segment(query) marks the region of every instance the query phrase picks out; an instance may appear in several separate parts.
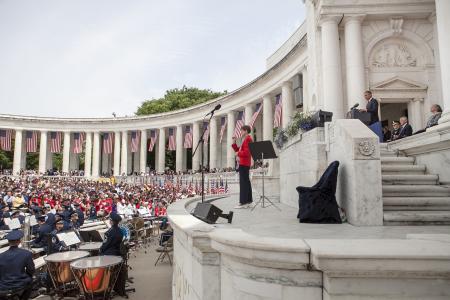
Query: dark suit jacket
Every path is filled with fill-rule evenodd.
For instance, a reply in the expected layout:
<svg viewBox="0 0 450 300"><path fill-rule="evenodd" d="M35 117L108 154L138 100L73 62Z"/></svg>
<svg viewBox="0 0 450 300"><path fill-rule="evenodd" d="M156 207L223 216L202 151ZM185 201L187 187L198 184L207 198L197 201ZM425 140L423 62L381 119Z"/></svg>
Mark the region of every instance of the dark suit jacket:
<svg viewBox="0 0 450 300"><path fill-rule="evenodd" d="M15 289L22 288L26 286L32 282L32 277L35 271L35 266L32 258L32 254L30 251L16 247L10 247L9 249L0 255L0 290Z"/></svg>
<svg viewBox="0 0 450 300"><path fill-rule="evenodd" d="M378 102L375 98L371 98L368 102L366 106L367 112L370 113L371 119L369 126L370 125L379 122L378 111Z"/></svg>
<svg viewBox="0 0 450 300"><path fill-rule="evenodd" d="M123 237L123 235L119 227L113 225L105 234L106 239L103 243L100 249L100 254L103 255L113 255L120 256L120 247Z"/></svg>
<svg viewBox="0 0 450 300"><path fill-rule="evenodd" d="M406 137L411 136L413 132L411 125L407 124L400 128L398 140L399 139Z"/></svg>

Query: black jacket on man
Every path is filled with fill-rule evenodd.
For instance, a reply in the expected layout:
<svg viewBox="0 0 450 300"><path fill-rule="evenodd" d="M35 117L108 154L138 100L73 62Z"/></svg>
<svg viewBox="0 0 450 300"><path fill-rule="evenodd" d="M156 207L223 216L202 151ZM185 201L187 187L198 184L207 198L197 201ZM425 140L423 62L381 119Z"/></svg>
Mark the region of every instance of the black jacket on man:
<svg viewBox="0 0 450 300"><path fill-rule="evenodd" d="M105 238L106 238L102 245L100 249L100 254L103 255L112 255L119 256L121 255L120 250L120 246L123 239L123 234L119 227L117 225L113 225L106 233L105 231Z"/></svg>
<svg viewBox="0 0 450 300"><path fill-rule="evenodd" d="M413 131L413 130L411 126L412 125L406 124L400 128L399 133L398 139L404 138L412 135Z"/></svg>
<svg viewBox="0 0 450 300"><path fill-rule="evenodd" d="M378 102L375 98L371 98L368 102L366 106L366 109L367 111L370 115L370 123L369 125L379 122L378 110L378 106L379 106Z"/></svg>
<svg viewBox="0 0 450 300"><path fill-rule="evenodd" d="M52 231L52 230L51 226L45 223L40 225L35 240L31 243L31 247L42 248L48 248L48 240Z"/></svg>
<svg viewBox="0 0 450 300"><path fill-rule="evenodd" d="M32 254L30 251L13 246L6 251L0 254L0 290L14 290L23 288L29 285L32 281L32 277L35 271L35 266L33 261Z"/></svg>

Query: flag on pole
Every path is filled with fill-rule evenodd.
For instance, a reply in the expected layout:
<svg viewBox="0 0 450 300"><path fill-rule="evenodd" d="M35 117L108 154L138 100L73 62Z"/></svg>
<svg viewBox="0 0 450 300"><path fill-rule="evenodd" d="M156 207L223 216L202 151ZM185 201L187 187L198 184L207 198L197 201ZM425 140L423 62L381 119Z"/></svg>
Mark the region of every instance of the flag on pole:
<svg viewBox="0 0 450 300"><path fill-rule="evenodd" d="M277 128L281 126L282 118L282 101L281 94L278 94L276 97L275 111L274 118L274 127Z"/></svg>
<svg viewBox="0 0 450 300"><path fill-rule="evenodd" d="M209 136L209 126L208 122L203 122L203 129L204 133L203 138L205 144L209 143L208 142Z"/></svg>
<svg viewBox="0 0 450 300"><path fill-rule="evenodd" d="M156 130L151 130L150 135L150 141L148 151L151 152L153 151L157 138L157 135Z"/></svg>
<svg viewBox="0 0 450 300"><path fill-rule="evenodd" d="M184 144L184 148L189 149L187 148L192 148L193 144L193 138L190 126L186 126L185 131Z"/></svg>
<svg viewBox="0 0 450 300"><path fill-rule="evenodd" d="M169 135L168 150L171 151L175 151L176 149L176 143L174 131L174 128L169 128Z"/></svg>
<svg viewBox="0 0 450 300"><path fill-rule="evenodd" d="M227 119L226 117L222 117L221 120L221 126L219 138L219 143L222 143L222 141L225 131L227 123Z"/></svg>
<svg viewBox="0 0 450 300"><path fill-rule="evenodd" d="M82 153L83 151L83 145L85 138L85 133L83 132L75 132L73 135L73 146L72 153L77 154Z"/></svg>
<svg viewBox="0 0 450 300"><path fill-rule="evenodd" d="M103 136L103 153L105 154L109 154L113 153L113 133L104 133Z"/></svg>
<svg viewBox="0 0 450 300"><path fill-rule="evenodd" d="M53 153L60 153L61 151L62 132L50 132L50 152Z"/></svg>
<svg viewBox="0 0 450 300"><path fill-rule="evenodd" d="M250 127L253 128L254 124L256 121L259 115L262 110L262 106L261 103L257 103L256 106L256 111L253 113L252 118L249 124Z"/></svg>
<svg viewBox="0 0 450 300"><path fill-rule="evenodd" d="M132 131L131 134L131 152L133 153L138 152L139 148L140 138L140 131Z"/></svg>
<svg viewBox="0 0 450 300"><path fill-rule="evenodd" d="M36 131L27 131L26 134L26 152L37 152L38 136Z"/></svg>
<svg viewBox="0 0 450 300"><path fill-rule="evenodd" d="M240 138L241 136L241 129L244 124L244 115L243 111L241 111L238 113L238 117L237 119L233 136L237 138Z"/></svg>
<svg viewBox="0 0 450 300"><path fill-rule="evenodd" d="M6 151L11 151L12 145L12 130L0 130L0 149Z"/></svg>

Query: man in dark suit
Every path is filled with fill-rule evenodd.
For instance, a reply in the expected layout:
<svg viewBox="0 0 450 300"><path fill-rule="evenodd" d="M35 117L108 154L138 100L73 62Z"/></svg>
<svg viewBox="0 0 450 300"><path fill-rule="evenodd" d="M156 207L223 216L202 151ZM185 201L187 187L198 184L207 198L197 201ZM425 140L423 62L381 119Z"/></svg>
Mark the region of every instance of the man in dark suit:
<svg viewBox="0 0 450 300"><path fill-rule="evenodd" d="M400 119L400 123L401 127L400 126L399 134L397 139L401 139L412 135L413 131L412 127L408 123L408 119L406 116L402 116Z"/></svg>
<svg viewBox="0 0 450 300"><path fill-rule="evenodd" d="M368 90L364 92L364 98L366 99L367 103L366 108L364 109L360 109L360 111L364 112L368 112L370 115L370 121L369 126L375 123L379 122L378 109L378 105L379 107L378 101L374 98L372 96L372 92Z"/></svg>
<svg viewBox="0 0 450 300"><path fill-rule="evenodd" d="M120 228L119 229L119 224L122 219L117 213L111 213L110 218L112 227L105 233L105 240L102 245L100 249L100 255L112 255L119 256L121 255L120 250L120 246L122 242L123 238L123 234Z"/></svg>
<svg viewBox="0 0 450 300"><path fill-rule="evenodd" d="M6 251L0 254L0 292L4 293L9 291L14 292L23 290L20 296L20 299L29 299L32 289L32 277L35 271L35 267L31 252L27 250L18 247L23 237L23 232L19 230L13 230L5 236L9 243L9 249Z"/></svg>

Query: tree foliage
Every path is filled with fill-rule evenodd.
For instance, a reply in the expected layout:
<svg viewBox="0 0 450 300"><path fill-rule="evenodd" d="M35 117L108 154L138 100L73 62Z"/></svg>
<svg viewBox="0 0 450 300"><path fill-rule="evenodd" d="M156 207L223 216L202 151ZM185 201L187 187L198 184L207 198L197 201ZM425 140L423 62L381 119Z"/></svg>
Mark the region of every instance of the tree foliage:
<svg viewBox="0 0 450 300"><path fill-rule="evenodd" d="M222 92L215 92L209 89L201 89L190 87L183 86L181 89L177 88L166 91L164 97L156 99L146 100L139 106L137 110L136 115L147 115L167 112L187 108L199 104L203 103L210 100L221 96L227 93L226 91Z"/></svg>

